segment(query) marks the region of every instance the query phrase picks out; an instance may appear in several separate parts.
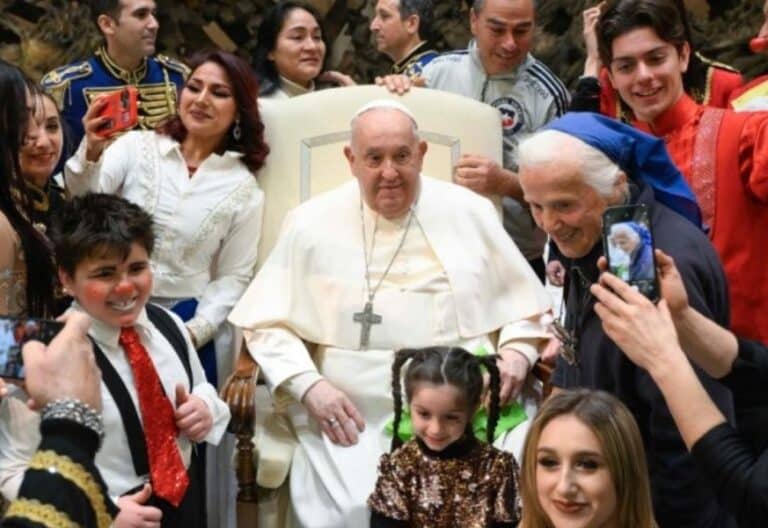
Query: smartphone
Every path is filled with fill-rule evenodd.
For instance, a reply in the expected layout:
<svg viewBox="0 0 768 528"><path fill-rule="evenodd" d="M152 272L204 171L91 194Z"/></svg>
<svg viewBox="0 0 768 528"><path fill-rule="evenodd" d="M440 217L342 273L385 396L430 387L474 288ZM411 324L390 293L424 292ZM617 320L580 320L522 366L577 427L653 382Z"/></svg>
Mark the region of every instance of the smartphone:
<svg viewBox="0 0 768 528"><path fill-rule="evenodd" d="M127 86L119 90L105 94L106 101L105 105L98 115L107 119L99 128L97 132L101 137L106 137L116 132L134 128L138 122L138 92L136 88L132 86Z"/></svg>
<svg viewBox="0 0 768 528"><path fill-rule="evenodd" d="M643 203L638 205L610 207L603 214L603 235L604 251L607 258L610 272L634 287L644 295L654 302L660 298L660 290L656 270L652 229L649 210Z"/></svg>
<svg viewBox="0 0 768 528"><path fill-rule="evenodd" d="M32 318L0 317L0 378L24 379L24 369L21 351L24 344L32 339L48 344L64 325L58 322Z"/></svg>

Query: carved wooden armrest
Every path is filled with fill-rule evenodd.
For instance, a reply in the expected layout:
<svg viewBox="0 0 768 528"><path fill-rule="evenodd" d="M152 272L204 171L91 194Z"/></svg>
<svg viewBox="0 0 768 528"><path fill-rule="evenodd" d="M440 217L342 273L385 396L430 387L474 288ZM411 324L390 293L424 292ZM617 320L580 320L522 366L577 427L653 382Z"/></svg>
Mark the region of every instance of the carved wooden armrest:
<svg viewBox="0 0 768 528"><path fill-rule="evenodd" d="M231 416L228 431L236 435L236 473L238 484L238 501L249 503L256 503L257 499L256 490L256 470L254 466L254 445L252 440L254 433L255 411L255 395L259 366L250 355L243 341L238 357L233 374L229 376L221 390L221 398L229 405Z"/></svg>

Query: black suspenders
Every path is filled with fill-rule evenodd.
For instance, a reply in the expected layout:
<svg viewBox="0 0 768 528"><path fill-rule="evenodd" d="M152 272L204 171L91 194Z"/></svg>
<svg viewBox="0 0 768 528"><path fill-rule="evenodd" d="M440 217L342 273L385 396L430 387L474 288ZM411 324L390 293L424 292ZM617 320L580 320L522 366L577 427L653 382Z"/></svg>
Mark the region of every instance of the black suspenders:
<svg viewBox="0 0 768 528"><path fill-rule="evenodd" d="M101 370L104 383L116 403L125 430L133 464L136 474L140 476L149 474L149 467L145 439L137 409L132 400L124 382L98 345L94 342L94 351L97 364ZM193 385L189 355L186 342L180 329L170 315L161 307L147 303L146 308L149 319L172 346L179 357L186 371L191 392Z"/></svg>

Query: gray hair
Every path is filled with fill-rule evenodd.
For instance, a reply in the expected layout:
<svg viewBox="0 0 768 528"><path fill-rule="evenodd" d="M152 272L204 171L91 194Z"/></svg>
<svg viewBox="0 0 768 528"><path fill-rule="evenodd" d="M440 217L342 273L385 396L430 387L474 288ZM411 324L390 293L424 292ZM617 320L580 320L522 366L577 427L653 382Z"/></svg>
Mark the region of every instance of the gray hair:
<svg viewBox="0 0 768 528"><path fill-rule="evenodd" d="M434 2L431 0L400 0L399 5L400 19L404 20L413 14L419 16L419 26L418 30L419 36L422 40L429 40L432 36L432 25L434 17Z"/></svg>
<svg viewBox="0 0 768 528"><path fill-rule="evenodd" d="M613 194L615 185L619 176L623 171L601 151L570 135L556 130L543 130L532 135L521 142L518 148L518 163L520 168L555 163L564 158L579 162L584 181L603 197L609 197Z"/></svg>
<svg viewBox="0 0 768 528"><path fill-rule="evenodd" d="M611 225L610 233L611 241L615 235L621 234L625 235L637 244L641 241L639 233L631 227L626 223L620 223Z"/></svg>

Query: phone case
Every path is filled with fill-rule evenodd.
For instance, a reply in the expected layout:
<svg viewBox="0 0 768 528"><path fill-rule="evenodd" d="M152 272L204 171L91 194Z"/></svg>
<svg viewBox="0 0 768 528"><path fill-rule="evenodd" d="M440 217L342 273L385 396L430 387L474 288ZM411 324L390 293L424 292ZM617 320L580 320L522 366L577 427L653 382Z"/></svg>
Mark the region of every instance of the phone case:
<svg viewBox="0 0 768 528"><path fill-rule="evenodd" d="M138 123L138 92L136 88L132 86L127 86L124 88L106 95L106 103L99 116L109 118L100 128L97 133L101 136L106 137L119 131L131 129Z"/></svg>

